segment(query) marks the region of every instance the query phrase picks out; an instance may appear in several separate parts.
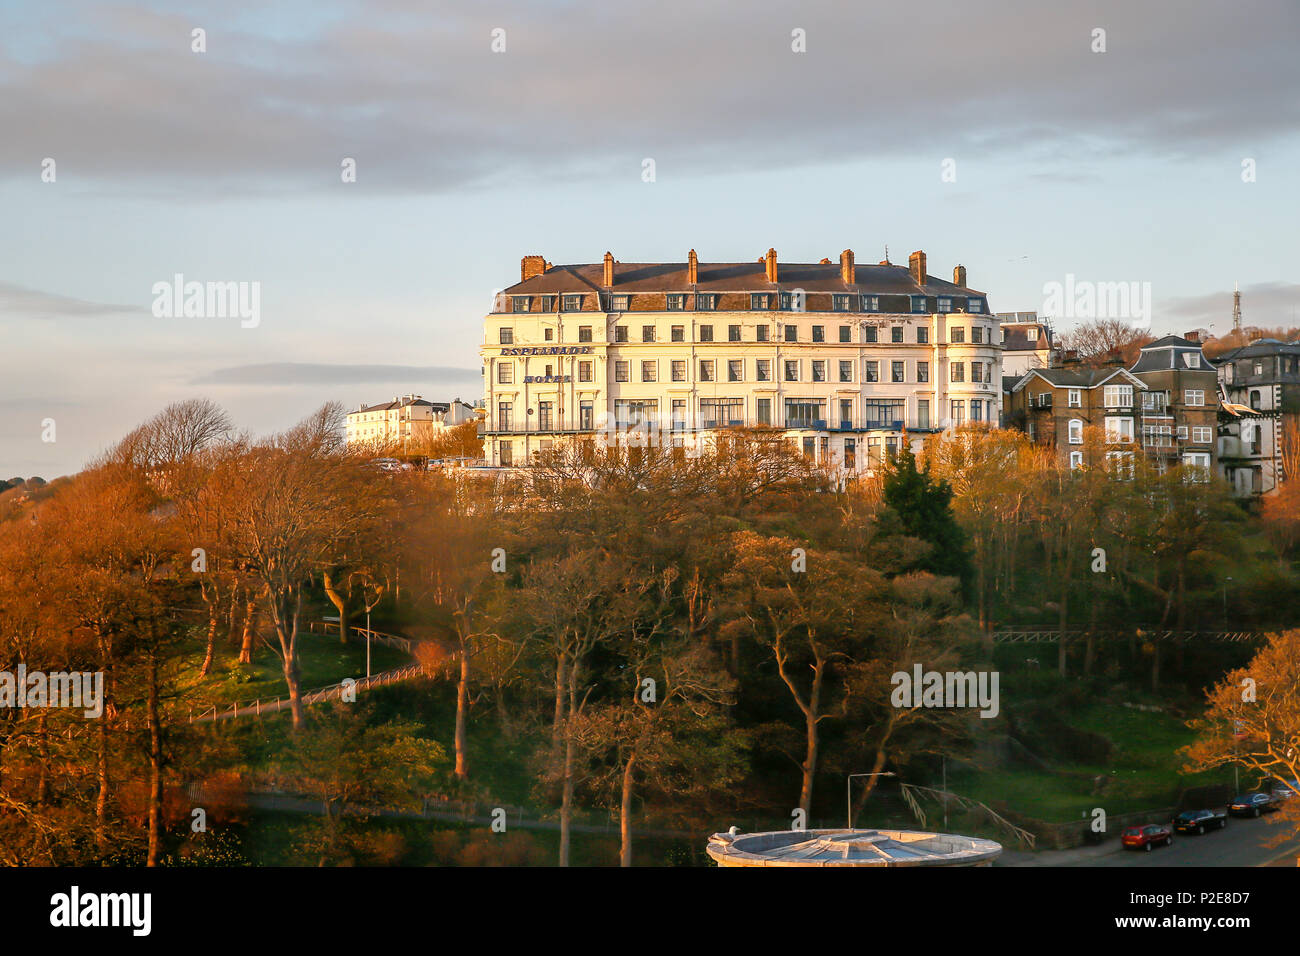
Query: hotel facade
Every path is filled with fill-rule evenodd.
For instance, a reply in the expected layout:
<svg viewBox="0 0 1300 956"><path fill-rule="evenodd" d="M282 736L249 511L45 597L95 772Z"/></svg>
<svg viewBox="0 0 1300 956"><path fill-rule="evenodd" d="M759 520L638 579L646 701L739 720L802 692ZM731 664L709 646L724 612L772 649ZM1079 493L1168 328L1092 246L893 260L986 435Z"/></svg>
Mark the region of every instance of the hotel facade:
<svg viewBox="0 0 1300 956"><path fill-rule="evenodd" d="M693 249L683 263L620 263L608 252L601 263L554 266L540 256L523 257L519 282L499 292L484 323L485 456L491 466L524 466L562 441L655 442L696 452L719 428L771 425L820 463L853 472L870 470L903 442L964 422L998 423L1001 399L1001 341L984 293L967 287L964 266L955 267L952 283L927 275L925 253L912 253L908 267L888 262L859 266L848 249L837 263L781 264L774 249L753 263L702 263Z"/></svg>

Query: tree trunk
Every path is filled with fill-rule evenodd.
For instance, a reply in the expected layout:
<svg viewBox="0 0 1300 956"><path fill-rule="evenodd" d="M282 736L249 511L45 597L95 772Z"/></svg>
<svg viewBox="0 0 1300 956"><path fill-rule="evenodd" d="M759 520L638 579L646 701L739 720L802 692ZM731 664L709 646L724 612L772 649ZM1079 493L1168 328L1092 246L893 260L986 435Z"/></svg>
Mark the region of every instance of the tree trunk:
<svg viewBox="0 0 1300 956"><path fill-rule="evenodd" d="M348 635L349 620L348 605L345 595L338 590L330 573L323 572L323 579L325 594L338 611L340 620L340 632L341 642L346 644Z"/></svg>
<svg viewBox="0 0 1300 956"><path fill-rule="evenodd" d="M44 805L48 795L48 767L49 757L47 733L47 716L43 710L37 719L39 756L40 762L40 770L35 799L36 806Z"/></svg>
<svg viewBox="0 0 1300 956"><path fill-rule="evenodd" d="M567 667L567 658L565 654L560 654L557 658L555 676L555 692L552 735L552 759L558 758L564 719L564 701Z"/></svg>
<svg viewBox="0 0 1300 956"><path fill-rule="evenodd" d="M620 867L628 867L632 866L632 840L631 819L634 785L634 767L637 754L633 751L625 764L622 777L622 794L620 808Z"/></svg>
<svg viewBox="0 0 1300 956"><path fill-rule="evenodd" d="M811 801L819 751L819 735L818 716L820 704L820 695L824 674L824 662L819 661L814 668L814 675L809 704L805 712L806 754L803 768L800 802L800 807L804 812L805 824L811 816Z"/></svg>
<svg viewBox="0 0 1300 956"><path fill-rule="evenodd" d="M457 691L457 704L454 741L455 751L455 776L461 780L466 780L468 776L467 749L467 714L469 703L470 659L468 643L463 637L460 642L460 667Z"/></svg>
<svg viewBox="0 0 1300 956"><path fill-rule="evenodd" d="M108 854L107 821L107 808L110 783L109 774L108 745L108 716L104 713L99 721L99 729L97 745L97 786L95 821L95 841L101 865L105 865Z"/></svg>
<svg viewBox="0 0 1300 956"><path fill-rule="evenodd" d="M200 672L200 678L206 677L210 673L214 659L216 637L218 626L218 614L215 602L209 606L209 624L205 657Z"/></svg>
<svg viewBox="0 0 1300 956"><path fill-rule="evenodd" d="M241 644L237 663L244 664L252 664L252 657L253 643L256 630L257 606L256 600L250 595L246 605Z"/></svg>

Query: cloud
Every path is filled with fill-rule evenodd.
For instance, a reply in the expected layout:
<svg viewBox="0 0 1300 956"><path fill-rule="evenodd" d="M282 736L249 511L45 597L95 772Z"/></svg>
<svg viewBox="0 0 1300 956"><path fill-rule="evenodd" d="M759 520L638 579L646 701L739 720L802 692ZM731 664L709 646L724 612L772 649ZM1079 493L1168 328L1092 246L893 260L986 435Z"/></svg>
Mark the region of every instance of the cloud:
<svg viewBox="0 0 1300 956"><path fill-rule="evenodd" d="M1297 306L1300 302L1300 284L1281 281L1275 281L1246 286L1241 289L1243 325L1265 328L1297 326ZM1232 319L1232 291L1223 291L1197 296L1171 299L1160 311L1192 327L1214 325L1220 334L1230 331Z"/></svg>
<svg viewBox="0 0 1300 956"><path fill-rule="evenodd" d="M1300 127L1300 72L1294 68L1293 38L1300 32L1300 7L1291 0L1151 0L1098 0L1083 14L1071 6L1003 1L939 4L923 25L910 6L814 0L797 6L756 0L670 0L656 7L582 0L502 9L383 0L357 4L334 0L295 8L293 29L215 0L190 4L184 16L118 5L80 13L74 0L46 0L52 12L0 50L0 175L35 178L34 156L58 159L60 180L111 182L114 189L245 192L348 189L427 193L581 176L638 181L643 157L656 158L659 175L808 166L832 156L848 161L885 157L1006 156L1049 169L1098 155L1202 156L1227 149L1245 156ZM340 162L347 156L358 162L356 186L340 184ZM206 28L208 53L190 52L190 29ZM1105 24L1105 53L1092 53L1092 30ZM491 52L491 31L505 29L506 52ZM793 29L806 30L807 51L791 51Z"/></svg>
<svg viewBox="0 0 1300 956"><path fill-rule="evenodd" d="M94 302L28 288L11 283L0 281L0 313L13 313L44 318L104 316L146 312L139 305L122 305Z"/></svg>
<svg viewBox="0 0 1300 956"><path fill-rule="evenodd" d="M481 370L438 366L411 366L407 365L296 363L251 364L217 369L195 379L193 385L276 386L382 384L391 384L406 389L417 387L416 383L481 386Z"/></svg>

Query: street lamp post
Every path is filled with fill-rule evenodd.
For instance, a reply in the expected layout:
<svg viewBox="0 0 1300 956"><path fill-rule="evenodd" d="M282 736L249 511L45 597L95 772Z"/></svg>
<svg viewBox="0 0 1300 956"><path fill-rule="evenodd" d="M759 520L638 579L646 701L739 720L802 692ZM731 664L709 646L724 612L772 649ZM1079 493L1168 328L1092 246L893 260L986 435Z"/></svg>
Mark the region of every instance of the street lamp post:
<svg viewBox="0 0 1300 956"><path fill-rule="evenodd" d="M852 807L851 786L853 778L862 777L873 777L877 776L890 777L894 777L897 775L892 772L879 772L875 773L866 773L852 774L848 775L847 786L848 804L847 802L848 816L848 829L852 831Z"/></svg>

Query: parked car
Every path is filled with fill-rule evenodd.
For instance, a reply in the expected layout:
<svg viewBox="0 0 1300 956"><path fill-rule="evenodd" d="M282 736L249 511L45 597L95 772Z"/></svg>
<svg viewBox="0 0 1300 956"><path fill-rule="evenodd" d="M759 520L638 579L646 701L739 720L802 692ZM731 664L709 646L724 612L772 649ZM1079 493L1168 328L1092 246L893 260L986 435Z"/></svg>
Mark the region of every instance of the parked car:
<svg viewBox="0 0 1300 956"><path fill-rule="evenodd" d="M1242 795L1235 798L1228 807L1229 812L1234 815L1258 817L1264 812L1278 809L1279 798L1272 792L1261 791Z"/></svg>
<svg viewBox="0 0 1300 956"><path fill-rule="evenodd" d="M1192 832L1202 834L1211 828L1223 829L1227 824L1227 809L1201 809L1185 811L1177 815L1173 821L1174 830L1181 833Z"/></svg>
<svg viewBox="0 0 1300 956"><path fill-rule="evenodd" d="M1278 801L1288 800L1300 793L1300 780L1276 780L1271 791L1273 797Z"/></svg>
<svg viewBox="0 0 1300 956"><path fill-rule="evenodd" d="M1171 845L1173 836L1173 826L1168 824L1147 824L1149 825L1126 827L1121 834L1121 841L1124 848L1140 849L1150 852L1155 845L1166 846Z"/></svg>

